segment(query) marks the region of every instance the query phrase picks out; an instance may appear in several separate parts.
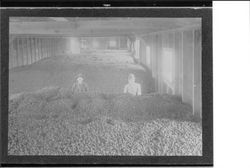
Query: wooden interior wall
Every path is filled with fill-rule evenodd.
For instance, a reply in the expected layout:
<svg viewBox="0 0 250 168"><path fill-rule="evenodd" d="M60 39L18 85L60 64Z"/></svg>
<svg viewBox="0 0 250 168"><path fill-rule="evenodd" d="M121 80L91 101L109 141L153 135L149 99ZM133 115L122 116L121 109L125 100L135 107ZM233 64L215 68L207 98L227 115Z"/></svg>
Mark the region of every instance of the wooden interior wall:
<svg viewBox="0 0 250 168"><path fill-rule="evenodd" d="M187 28L189 29L184 29L173 31L156 33L143 36L140 45L140 62L145 65L150 69L155 80L155 89L160 93L165 93L178 96L183 102L188 104L193 107L193 114L201 117L202 102L201 97L202 93L201 84L201 51L202 53L201 44L201 32L200 28ZM151 62L150 65L147 65L146 56L146 49L148 46L150 49L150 58Z"/></svg>
<svg viewBox="0 0 250 168"><path fill-rule="evenodd" d="M193 59L194 61L193 54L194 54L193 51L194 50L193 43L194 43L193 38L193 34L192 30L188 30L183 32L183 71L183 97L182 95L183 102L185 102L191 105L193 105L193 81L194 79L193 74Z"/></svg>
<svg viewBox="0 0 250 168"><path fill-rule="evenodd" d="M175 67L175 71L174 88L175 86L174 94L180 97L182 96L182 33L180 32L175 32L174 37L174 48L175 62L176 62Z"/></svg>
<svg viewBox="0 0 250 168"><path fill-rule="evenodd" d="M202 66L202 61L201 52L202 54L201 47L201 31L199 30L195 30L194 33L194 69L194 104L193 102L194 113L195 115L199 115L201 117L202 113L200 112L202 109L202 101L200 101L202 98L202 70L201 72Z"/></svg>
<svg viewBox="0 0 250 168"><path fill-rule="evenodd" d="M31 64L45 58L58 55L63 54L65 53L68 45L68 41L66 38L62 38L56 37L57 38L45 37L24 36L12 36L11 34L9 42L9 67L10 69L16 67L27 65Z"/></svg>

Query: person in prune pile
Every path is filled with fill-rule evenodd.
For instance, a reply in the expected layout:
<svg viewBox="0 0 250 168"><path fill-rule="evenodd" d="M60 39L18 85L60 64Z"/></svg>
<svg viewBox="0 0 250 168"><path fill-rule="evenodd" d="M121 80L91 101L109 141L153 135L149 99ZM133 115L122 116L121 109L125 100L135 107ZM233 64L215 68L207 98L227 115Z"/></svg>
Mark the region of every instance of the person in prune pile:
<svg viewBox="0 0 250 168"><path fill-rule="evenodd" d="M135 75L133 74L129 74L128 79L128 83L129 84L125 85L124 89L124 93L126 93L130 94L134 96L138 96L141 95L141 86L140 84L135 82Z"/></svg>
<svg viewBox="0 0 250 168"><path fill-rule="evenodd" d="M84 93L88 91L88 86L86 82L85 82L82 74L78 74L76 78L76 80L72 87L72 93L75 94Z"/></svg>
<svg viewBox="0 0 250 168"><path fill-rule="evenodd" d="M83 97L82 93L86 93L88 90L88 86L86 82L85 83L84 78L82 74L79 74L76 76L76 80L73 85L71 89L71 94L72 92L71 96L72 102L71 108L74 109L76 108L81 98L82 95Z"/></svg>

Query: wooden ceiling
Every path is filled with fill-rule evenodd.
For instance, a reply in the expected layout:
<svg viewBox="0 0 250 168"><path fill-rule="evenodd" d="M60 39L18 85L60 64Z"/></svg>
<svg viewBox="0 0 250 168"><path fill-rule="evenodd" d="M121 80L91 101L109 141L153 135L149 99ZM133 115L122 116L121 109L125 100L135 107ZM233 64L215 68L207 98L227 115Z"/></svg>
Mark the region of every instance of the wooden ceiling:
<svg viewBox="0 0 250 168"><path fill-rule="evenodd" d="M20 34L45 35L78 36L98 36L137 35L145 34L155 32L195 26L196 27L201 27L201 18L136 18L106 17L95 18L85 17L35 17L10 17L10 34Z"/></svg>

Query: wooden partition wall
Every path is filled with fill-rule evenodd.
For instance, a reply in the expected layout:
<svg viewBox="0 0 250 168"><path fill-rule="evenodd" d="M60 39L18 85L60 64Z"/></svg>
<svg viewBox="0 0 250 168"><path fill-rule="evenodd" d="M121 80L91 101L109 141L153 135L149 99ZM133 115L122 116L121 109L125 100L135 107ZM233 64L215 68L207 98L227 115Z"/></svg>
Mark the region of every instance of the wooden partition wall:
<svg viewBox="0 0 250 168"><path fill-rule="evenodd" d="M67 40L66 38L56 37L46 37L26 36L16 36L10 35L9 46L9 67L10 69L16 67L27 65L31 64L45 58L65 53L66 46L67 44Z"/></svg>
<svg viewBox="0 0 250 168"><path fill-rule="evenodd" d="M155 80L155 90L160 93L165 93L177 96L181 98L184 103L190 104L193 108L193 114L201 117L202 100L201 99L201 69L201 28L186 28L188 29L174 30L164 32L154 33L140 37L140 49L136 52L139 52L140 59L141 63L148 67L152 71L152 75Z"/></svg>

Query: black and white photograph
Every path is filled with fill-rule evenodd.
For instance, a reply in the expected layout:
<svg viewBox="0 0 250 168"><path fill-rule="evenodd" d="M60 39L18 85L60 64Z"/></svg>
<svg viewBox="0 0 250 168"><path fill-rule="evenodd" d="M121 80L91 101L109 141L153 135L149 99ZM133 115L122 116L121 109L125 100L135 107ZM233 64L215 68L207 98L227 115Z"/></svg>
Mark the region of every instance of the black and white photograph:
<svg viewBox="0 0 250 168"><path fill-rule="evenodd" d="M7 125L5 155L7 159L17 162L20 157L25 159L24 163L29 163L29 158L37 159L35 163L44 163L46 159L52 163L58 163L60 158L73 159L68 163L114 163L119 164L134 163L151 163L159 164L172 163L179 164L184 163L195 164L202 163L208 165L212 159L212 141L211 70L211 24L210 20L211 14L209 9L202 9L196 10L190 9L177 11L173 9L150 10L146 9L135 10L127 9L102 11L96 8L95 13L91 9L65 10L42 10L31 10L7 11L7 26L8 34L1 33L8 37L8 48L2 53L7 53L8 78L7 97Z"/></svg>
<svg viewBox="0 0 250 168"><path fill-rule="evenodd" d="M202 130L201 121L202 115L201 84L201 18L116 18L52 17L11 17L9 21L10 27L9 54L9 131L8 154L13 155L125 155L178 156L202 156Z"/></svg>
<svg viewBox="0 0 250 168"><path fill-rule="evenodd" d="M126 0L68 0L41 0L37 2L33 0L1 0L0 5L0 148L0 167L140 167L243 167L249 167L249 94L250 28L250 3L246 1L213 1Z"/></svg>

